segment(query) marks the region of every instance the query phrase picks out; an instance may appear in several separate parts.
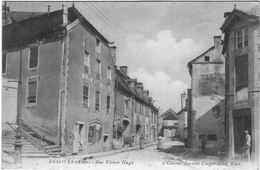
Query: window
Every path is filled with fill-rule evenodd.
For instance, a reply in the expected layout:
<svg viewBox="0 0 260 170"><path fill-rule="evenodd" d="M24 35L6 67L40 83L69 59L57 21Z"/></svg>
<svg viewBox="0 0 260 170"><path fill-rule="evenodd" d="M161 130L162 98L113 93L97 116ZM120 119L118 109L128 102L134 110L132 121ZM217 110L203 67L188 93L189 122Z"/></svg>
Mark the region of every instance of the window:
<svg viewBox="0 0 260 170"><path fill-rule="evenodd" d="M88 84L84 83L83 88L83 108L88 108L89 106L89 88Z"/></svg>
<svg viewBox="0 0 260 170"><path fill-rule="evenodd" d="M209 56L205 56L204 60L205 58L205 62L209 62L210 60Z"/></svg>
<svg viewBox="0 0 260 170"><path fill-rule="evenodd" d="M247 28L243 28L237 31L236 34L236 47L237 49L242 48L248 46L248 28L246 27Z"/></svg>
<svg viewBox="0 0 260 170"><path fill-rule="evenodd" d="M31 49L30 47L30 51L29 64L29 68L37 68L38 66L38 47L32 47Z"/></svg>
<svg viewBox="0 0 260 170"><path fill-rule="evenodd" d="M29 78L28 81L28 87L27 92L28 90L27 95L27 104L36 104L37 100L37 78Z"/></svg>
<svg viewBox="0 0 260 170"><path fill-rule="evenodd" d="M99 56L101 53L101 43L99 39L96 39L96 52Z"/></svg>
<svg viewBox="0 0 260 170"><path fill-rule="evenodd" d="M107 85L111 85L111 68L109 66L107 69Z"/></svg>
<svg viewBox="0 0 260 170"><path fill-rule="evenodd" d="M102 125L101 125L98 123L91 123L93 124L89 125L88 136L88 143L96 143L101 141L102 137L102 133L103 129Z"/></svg>
<svg viewBox="0 0 260 170"><path fill-rule="evenodd" d="M107 95L107 113L110 113L110 95Z"/></svg>
<svg viewBox="0 0 260 170"><path fill-rule="evenodd" d="M247 55L240 56L235 58L235 65L236 87L236 91L240 90L246 87L248 87L248 55L246 54Z"/></svg>
<svg viewBox="0 0 260 170"><path fill-rule="evenodd" d="M125 114L127 114L127 111L129 107L129 100L127 99L125 99Z"/></svg>
<svg viewBox="0 0 260 170"><path fill-rule="evenodd" d="M100 89L96 89L96 96L95 100L96 98L95 103L95 110L100 110Z"/></svg>
<svg viewBox="0 0 260 170"><path fill-rule="evenodd" d="M101 61L100 60L96 60L96 79L99 80L101 79L101 75L100 77L101 73Z"/></svg>
<svg viewBox="0 0 260 170"><path fill-rule="evenodd" d="M7 57L6 54L2 54L2 73L6 73L6 71L7 59L6 61Z"/></svg>
<svg viewBox="0 0 260 170"><path fill-rule="evenodd" d="M86 51L85 50L84 59L84 72L85 74L89 74L90 70L89 66L90 68L90 54Z"/></svg>

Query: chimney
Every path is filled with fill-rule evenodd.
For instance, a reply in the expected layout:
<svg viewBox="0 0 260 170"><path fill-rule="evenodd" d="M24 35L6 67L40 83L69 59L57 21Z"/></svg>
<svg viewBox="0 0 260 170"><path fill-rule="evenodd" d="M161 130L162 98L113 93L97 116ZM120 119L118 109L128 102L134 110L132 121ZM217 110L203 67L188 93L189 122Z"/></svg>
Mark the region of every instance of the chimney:
<svg viewBox="0 0 260 170"><path fill-rule="evenodd" d="M135 88L140 98L143 98L143 83L136 83L136 84Z"/></svg>
<svg viewBox="0 0 260 170"><path fill-rule="evenodd" d="M149 90L143 90L143 94L145 101L145 102L149 103L149 99L148 98L149 94Z"/></svg>
<svg viewBox="0 0 260 170"><path fill-rule="evenodd" d="M143 90L144 95L147 97L149 96L149 90Z"/></svg>
<svg viewBox="0 0 260 170"><path fill-rule="evenodd" d="M115 64L116 64L116 49L117 47L116 46L112 46L111 48L110 46L110 51Z"/></svg>
<svg viewBox="0 0 260 170"><path fill-rule="evenodd" d="M48 16L50 12L50 9L51 5L47 5L48 7Z"/></svg>
<svg viewBox="0 0 260 170"><path fill-rule="evenodd" d="M10 15L10 9L7 5L7 2L4 2L4 6L2 6L2 26L4 26L12 23L12 19Z"/></svg>
<svg viewBox="0 0 260 170"><path fill-rule="evenodd" d="M120 71L123 72L127 77L127 71L128 67L126 66L120 66Z"/></svg>
<svg viewBox="0 0 260 170"><path fill-rule="evenodd" d="M67 25L68 23L68 10L66 6L66 3L64 2L62 3L63 13L63 25Z"/></svg>
<svg viewBox="0 0 260 170"><path fill-rule="evenodd" d="M152 97L148 97L149 104L152 105L153 105L152 100L153 102L153 98Z"/></svg>
<svg viewBox="0 0 260 170"><path fill-rule="evenodd" d="M214 41L214 46L215 48L219 48L220 47L222 42L221 37L222 36L215 36L213 37Z"/></svg>
<svg viewBox="0 0 260 170"><path fill-rule="evenodd" d="M136 85L137 79L127 79L127 82L131 90L134 91Z"/></svg>

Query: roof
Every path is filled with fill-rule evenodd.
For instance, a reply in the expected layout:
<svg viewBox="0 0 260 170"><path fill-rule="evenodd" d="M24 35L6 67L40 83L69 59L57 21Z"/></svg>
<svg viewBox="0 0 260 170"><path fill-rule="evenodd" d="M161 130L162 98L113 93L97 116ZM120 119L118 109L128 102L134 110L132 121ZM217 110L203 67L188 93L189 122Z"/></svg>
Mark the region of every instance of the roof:
<svg viewBox="0 0 260 170"><path fill-rule="evenodd" d="M172 114L176 116L176 113L170 108L161 115L159 117L163 119L169 114Z"/></svg>
<svg viewBox="0 0 260 170"><path fill-rule="evenodd" d="M158 110L151 102L150 103L148 99L141 96L134 90L134 91L130 88L126 80L131 78L127 76L121 71L122 70L116 69L116 72L117 88L121 90L130 95L132 95L132 97L136 97L134 98L144 103L150 107L152 109L156 111L158 111Z"/></svg>
<svg viewBox="0 0 260 170"><path fill-rule="evenodd" d="M245 12L251 15L257 16L260 17L260 5L258 5L256 6L251 8L247 11Z"/></svg>
<svg viewBox="0 0 260 170"><path fill-rule="evenodd" d="M9 50L12 48L22 46L27 46L42 40L51 39L62 36L66 33L66 29L63 24L62 17L63 10L59 10L39 15L14 23L7 25L3 27L3 50ZM77 19L78 19L95 33L100 38L107 43L110 42L93 27L83 16L75 7L69 7L68 10L68 19L70 24ZM32 15L27 14L31 17Z"/></svg>
<svg viewBox="0 0 260 170"><path fill-rule="evenodd" d="M117 84L119 89L122 90L127 93L131 95L133 95L133 94L128 85L126 81L125 82L126 78L126 77L120 70L116 69L117 79L116 79L118 84Z"/></svg>
<svg viewBox="0 0 260 170"><path fill-rule="evenodd" d="M260 12L259 6L260 5L256 6L252 8L247 11L246 12L235 8L233 10L225 20L225 21L221 27L220 28L224 33L228 27L229 29L229 26L233 24L232 20L238 17L241 17L248 20L248 21L253 22L259 22Z"/></svg>
<svg viewBox="0 0 260 170"><path fill-rule="evenodd" d="M36 16L45 14L45 12L32 12L16 11L13 11L9 12L9 14L13 22L19 22L26 19L31 18Z"/></svg>
<svg viewBox="0 0 260 170"><path fill-rule="evenodd" d="M188 106L186 106L177 113L175 114L178 115L180 114L184 111L188 111Z"/></svg>
<svg viewBox="0 0 260 170"><path fill-rule="evenodd" d="M179 119L175 116L177 115L175 115L171 113L170 113L162 120L177 120Z"/></svg>

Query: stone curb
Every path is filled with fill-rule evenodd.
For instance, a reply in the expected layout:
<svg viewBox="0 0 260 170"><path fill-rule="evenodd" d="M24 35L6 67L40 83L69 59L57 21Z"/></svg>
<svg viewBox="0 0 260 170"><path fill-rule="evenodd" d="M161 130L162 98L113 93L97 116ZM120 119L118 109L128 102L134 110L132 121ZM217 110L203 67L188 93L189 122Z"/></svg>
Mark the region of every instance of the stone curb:
<svg viewBox="0 0 260 170"><path fill-rule="evenodd" d="M65 157L68 159L79 159L83 160L96 158L105 156L112 155L125 152L130 151L132 151L140 149L140 146L136 146L128 148L127 148L116 150L105 152L98 153L94 154L88 154L76 156ZM152 146L157 144L157 142L152 142L154 143L150 143L143 146L146 147Z"/></svg>

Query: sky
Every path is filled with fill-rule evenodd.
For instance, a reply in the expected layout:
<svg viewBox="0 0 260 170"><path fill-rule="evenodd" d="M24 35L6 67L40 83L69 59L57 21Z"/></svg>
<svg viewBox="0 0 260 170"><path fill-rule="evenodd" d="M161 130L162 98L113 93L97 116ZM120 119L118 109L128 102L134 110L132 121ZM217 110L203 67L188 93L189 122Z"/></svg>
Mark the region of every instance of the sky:
<svg viewBox="0 0 260 170"><path fill-rule="evenodd" d="M96 2L91 2L84 1L80 2L74 2L75 6L92 25L105 37L117 47L117 66L128 66L128 75L132 78L137 78L138 82L143 82L144 88L150 91L149 96L153 97L155 106L159 107L161 114L171 107L176 113L181 109L180 97L184 90L187 94L187 88L190 88L191 80L187 67L187 63L201 54L214 45L213 42L213 36L221 35L223 40L224 36L219 28L224 22L224 12L231 12L234 8L235 4L237 9L246 11L260 3L256 1L250 1L246 2L232 1L226 2L222 1L216 2L173 2ZM47 5L51 5L51 11L62 9L62 2L21 2L8 2L7 4L11 11L24 11L47 12ZM66 6L71 8L72 2L66 1Z"/></svg>

